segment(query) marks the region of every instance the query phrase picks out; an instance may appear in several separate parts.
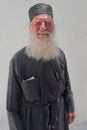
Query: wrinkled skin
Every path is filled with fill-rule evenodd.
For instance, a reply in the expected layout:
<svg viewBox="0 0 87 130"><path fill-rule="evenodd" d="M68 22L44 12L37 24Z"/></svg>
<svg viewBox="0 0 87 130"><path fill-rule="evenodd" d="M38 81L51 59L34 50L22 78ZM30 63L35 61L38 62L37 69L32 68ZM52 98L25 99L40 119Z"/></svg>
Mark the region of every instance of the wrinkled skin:
<svg viewBox="0 0 87 130"><path fill-rule="evenodd" d="M37 16L32 20L30 27L31 25L31 30L35 33L36 33L38 38L41 39L45 38L43 37L46 36L48 37L50 32L51 33L52 33L54 28L54 22L51 16L50 16L46 14L42 14Z"/></svg>

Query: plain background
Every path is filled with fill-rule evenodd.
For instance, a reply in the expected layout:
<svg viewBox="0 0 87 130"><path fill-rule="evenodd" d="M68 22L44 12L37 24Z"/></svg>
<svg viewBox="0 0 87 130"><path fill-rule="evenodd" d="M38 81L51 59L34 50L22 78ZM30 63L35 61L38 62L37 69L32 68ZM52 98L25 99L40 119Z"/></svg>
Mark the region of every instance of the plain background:
<svg viewBox="0 0 87 130"><path fill-rule="evenodd" d="M28 41L29 34L28 29L28 24L29 20L28 15L28 9L34 4L40 2L48 3L52 5L54 14L54 18L56 26L56 34L58 42L58 45L62 48L65 53L67 59L68 67L69 72L72 86L72 89L74 93L74 97L76 109L76 114L77 116L75 122L71 125L70 126L70 130L80 130L80 125L83 124L83 128L81 129L85 130L87 125L87 0L4 0L2 1L0 0L0 130L8 130L8 126L6 108L6 94L7 90L8 74L8 70L9 62L14 53L26 45L27 45Z"/></svg>

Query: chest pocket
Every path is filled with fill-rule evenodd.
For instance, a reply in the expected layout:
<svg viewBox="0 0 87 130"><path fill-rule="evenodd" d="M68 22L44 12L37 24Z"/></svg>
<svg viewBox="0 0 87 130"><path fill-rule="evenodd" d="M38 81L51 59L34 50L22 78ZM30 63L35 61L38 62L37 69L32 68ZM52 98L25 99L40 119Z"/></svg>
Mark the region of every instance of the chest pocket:
<svg viewBox="0 0 87 130"><path fill-rule="evenodd" d="M40 63L40 68L38 74L38 76L37 77L33 76L27 79L22 81L22 88L24 96L26 101L33 102L39 101L40 99L40 88L39 75L40 75L41 67L42 63Z"/></svg>
<svg viewBox="0 0 87 130"><path fill-rule="evenodd" d="M22 88L24 96L26 100L27 101L34 102L39 100L40 99L40 95L38 94L40 94L39 90L40 92L39 87L39 79L37 78L29 80L23 80L22 83Z"/></svg>

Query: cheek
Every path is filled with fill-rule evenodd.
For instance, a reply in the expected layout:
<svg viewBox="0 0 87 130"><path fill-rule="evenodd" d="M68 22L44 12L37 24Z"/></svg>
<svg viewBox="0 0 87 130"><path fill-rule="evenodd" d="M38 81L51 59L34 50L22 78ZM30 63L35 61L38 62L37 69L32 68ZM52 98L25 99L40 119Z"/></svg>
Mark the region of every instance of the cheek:
<svg viewBox="0 0 87 130"><path fill-rule="evenodd" d="M53 30L53 27L48 27L47 31L48 30L51 34Z"/></svg>
<svg viewBox="0 0 87 130"><path fill-rule="evenodd" d="M32 30L35 32L36 32L40 29L36 26L32 26Z"/></svg>

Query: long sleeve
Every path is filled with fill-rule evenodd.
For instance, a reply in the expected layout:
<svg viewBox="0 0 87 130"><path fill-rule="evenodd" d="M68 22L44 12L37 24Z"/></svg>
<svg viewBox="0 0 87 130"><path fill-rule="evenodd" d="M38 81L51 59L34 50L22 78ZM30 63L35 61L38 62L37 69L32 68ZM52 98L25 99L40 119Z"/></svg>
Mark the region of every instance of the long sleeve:
<svg viewBox="0 0 87 130"><path fill-rule="evenodd" d="M74 103L73 94L71 87L70 78L69 80L69 75L67 67L66 57L65 59L64 57L65 61L65 87L64 98L65 104L67 108L67 111L70 112L74 112L75 111L75 107Z"/></svg>
<svg viewBox="0 0 87 130"><path fill-rule="evenodd" d="M23 126L20 115L20 110L21 94L20 79L19 74L18 76L17 64L15 58L14 58L10 61L9 72L9 77L8 81L7 96L6 105L8 118L9 126L10 130L24 130L23 127Z"/></svg>

